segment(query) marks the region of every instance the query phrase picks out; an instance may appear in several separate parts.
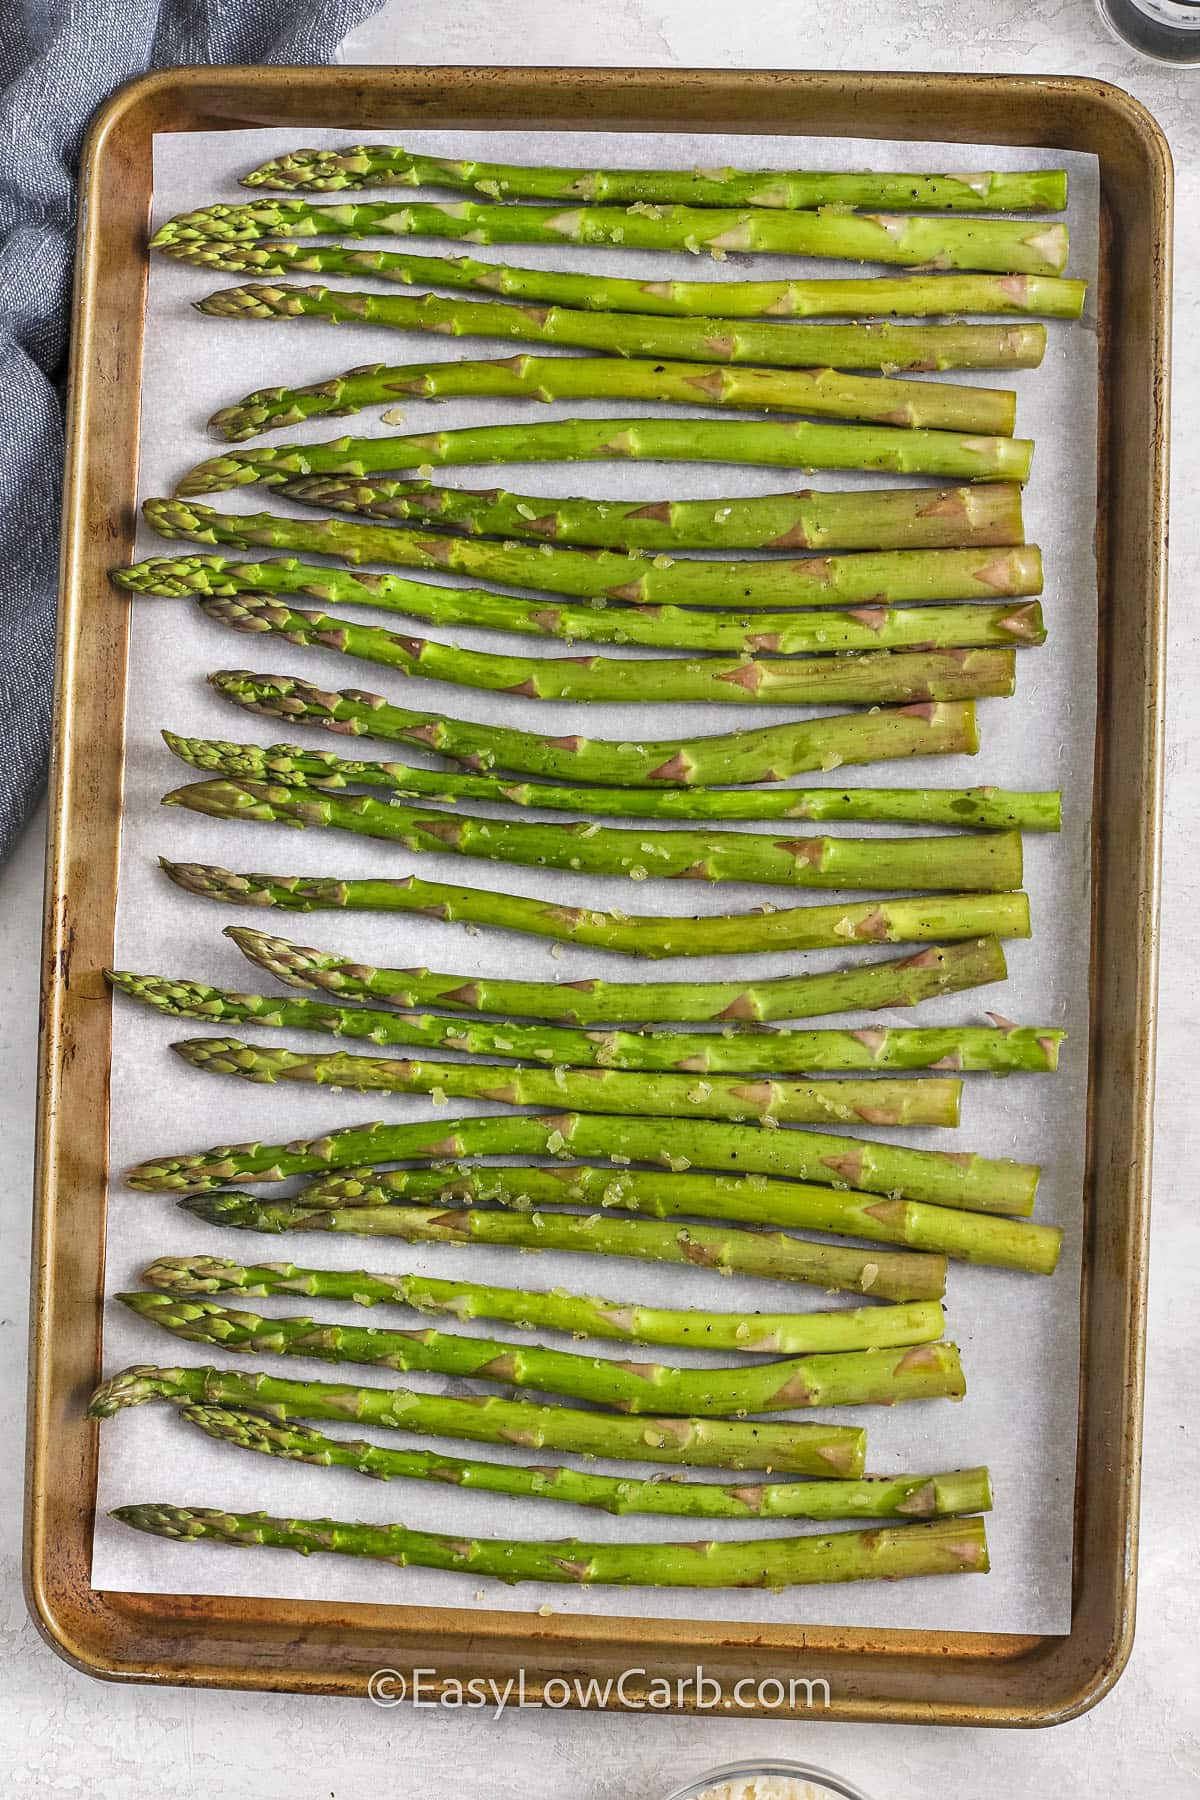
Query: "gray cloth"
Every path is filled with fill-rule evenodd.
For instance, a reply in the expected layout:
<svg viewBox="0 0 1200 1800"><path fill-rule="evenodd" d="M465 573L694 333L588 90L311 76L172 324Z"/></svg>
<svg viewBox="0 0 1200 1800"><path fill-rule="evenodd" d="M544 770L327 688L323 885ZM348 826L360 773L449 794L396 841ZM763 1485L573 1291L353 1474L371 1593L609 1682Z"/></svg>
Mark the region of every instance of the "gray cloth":
<svg viewBox="0 0 1200 1800"><path fill-rule="evenodd" d="M69 288L73 250L75 173L80 143L91 114L121 83L151 68L180 64L328 62L348 31L378 10L381 0L0 0L0 295L0 421L0 806L0 862L4 859L44 783L51 703L55 590L63 441L61 397L69 328Z"/></svg>

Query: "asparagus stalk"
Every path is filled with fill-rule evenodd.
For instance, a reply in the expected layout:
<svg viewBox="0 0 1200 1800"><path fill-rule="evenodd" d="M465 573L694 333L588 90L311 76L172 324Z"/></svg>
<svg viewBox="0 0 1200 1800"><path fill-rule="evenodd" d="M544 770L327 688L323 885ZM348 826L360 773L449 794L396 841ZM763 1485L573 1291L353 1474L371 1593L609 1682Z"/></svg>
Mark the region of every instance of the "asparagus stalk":
<svg viewBox="0 0 1200 1800"><path fill-rule="evenodd" d="M650 958L807 949L864 943L955 941L985 937L1027 937L1031 934L1028 899L1024 893L934 895L821 907L761 908L749 914L635 915L556 905L527 897L426 882L415 876L348 881L243 875L205 865L177 864L160 858L161 866L175 884L199 896L229 904L308 912L327 909L416 912L447 921L459 920Z"/></svg>
<svg viewBox="0 0 1200 1800"><path fill-rule="evenodd" d="M864 943L955 941L985 937L1028 937L1031 933L1027 894L1017 893L939 895L824 906L760 909L748 914L707 914L690 917L635 915L558 905L526 897L423 881L415 876L349 881L242 875L203 865L179 864L159 859L169 878L186 891L225 903L306 912L323 909L416 912L448 921L460 920L650 958L807 949Z"/></svg>
<svg viewBox="0 0 1200 1800"><path fill-rule="evenodd" d="M359 689L325 690L291 677L221 670L208 677L216 690L247 710L267 717L318 724L342 737L364 736L407 743L482 772L500 768L539 776L636 787L671 788L784 780L798 773L919 755L975 754L979 746L973 703L930 703L808 720L700 738L629 742L571 736L554 739L500 725L486 725L397 707L378 695Z"/></svg>
<svg viewBox="0 0 1200 1800"><path fill-rule="evenodd" d="M373 1214L407 1213L411 1206L439 1202L450 1207L500 1205L528 1218L536 1211L544 1228L547 1209L569 1207L591 1208L589 1223L609 1224L613 1208L658 1220L699 1217L751 1226L830 1232L939 1254L959 1261L1049 1275L1056 1266L1062 1234L1057 1228L908 1200L884 1199L792 1181L604 1169L581 1165L562 1167L495 1167L463 1164L427 1169L362 1169L316 1179L296 1197L297 1227L374 1235ZM257 1216L261 1229L292 1229L286 1206L266 1224L256 1202L216 1206L202 1197L188 1206L213 1223L247 1225ZM323 1227L313 1210L329 1209L338 1222ZM393 1235L386 1221L381 1234Z"/></svg>
<svg viewBox="0 0 1200 1800"><path fill-rule="evenodd" d="M302 1200L267 1205L242 1192L197 1193L178 1204L206 1223L268 1233L296 1230L370 1236L423 1245L482 1245L536 1252L547 1251L629 1258L774 1281L789 1281L899 1302L941 1298L945 1287L945 1256L824 1244L773 1232L742 1230L728 1225L666 1224L651 1220L533 1212L375 1204L359 1207L309 1206Z"/></svg>
<svg viewBox="0 0 1200 1800"><path fill-rule="evenodd" d="M989 1566L983 1519L940 1520L821 1536L690 1543L590 1543L573 1540L547 1542L461 1537L413 1530L400 1524L372 1525L325 1519L283 1519L264 1514L146 1503L116 1507L110 1516L138 1530L179 1542L206 1540L242 1547L259 1546L378 1559L398 1568L417 1566L495 1578L510 1584L525 1580L593 1585L723 1588L778 1588L818 1583L986 1572Z"/></svg>
<svg viewBox="0 0 1200 1800"><path fill-rule="evenodd" d="M636 1461L858 1478L863 1472L866 1433L863 1429L814 1423L633 1417L615 1413L578 1410L495 1396L451 1397L393 1387L359 1387L207 1367L167 1367L134 1364L102 1384L93 1395L88 1415L105 1420L125 1408L156 1400L251 1407L283 1423L295 1418L353 1422L414 1433Z"/></svg>
<svg viewBox="0 0 1200 1800"><path fill-rule="evenodd" d="M644 1162L674 1170L692 1167L776 1176L980 1212L1028 1215L1032 1210L1039 1172L1035 1166L963 1153L928 1151L799 1129L765 1131L757 1126L688 1119L632 1118L585 1114L501 1115L407 1124L378 1123L344 1128L316 1139L280 1144L253 1143L157 1158L134 1167L127 1176L130 1186L147 1191L204 1192L232 1181L271 1182L378 1161L443 1160L468 1155L595 1157L614 1162Z"/></svg>
<svg viewBox="0 0 1200 1800"><path fill-rule="evenodd" d="M990 788L957 789L797 788L770 790L633 790L559 787L426 769L396 762L379 763L340 758L333 753L284 744L265 746L184 737L164 730L166 746L189 766L211 773L336 792L356 785L386 789L404 798L454 802L466 798L525 807L627 817L733 819L801 818L825 821L891 821L1008 830L1058 831L1061 823L1061 796L1058 791L1020 792ZM973 936L993 928L979 926Z"/></svg>
<svg viewBox="0 0 1200 1800"><path fill-rule="evenodd" d="M462 360L355 368L312 385L263 388L214 413L207 423L216 436L235 442L314 417L344 417L376 405L463 395L552 401L595 398L786 411L812 416L1009 436L1015 425L1016 394L1011 390L842 373L836 365L894 368L896 352L878 341L880 329L928 340L925 361L940 367L958 366L942 334L986 333L1001 343L997 356L1015 342L1001 366L1030 366L1044 346L1044 327L803 327L734 327L734 335L778 333L794 353L799 338L816 366L800 370L757 367L732 369L716 361L630 360L613 357L540 357L522 353L500 360ZM339 320L359 310L347 302L362 301L364 317L381 324L412 314L416 324L458 314L463 335L502 335L570 344L578 337L633 339L632 356L643 356L642 343L702 332L709 321L636 320L610 315L548 313L540 327L527 310L496 304L308 291L303 315ZM502 316L491 332L476 314ZM319 309L310 302L314 292L323 293Z"/></svg>
<svg viewBox="0 0 1200 1800"><path fill-rule="evenodd" d="M350 391L338 376L321 385L335 404L321 407L318 389L261 390L209 420L219 435L253 436L279 408L294 421L319 413L346 414L373 403L465 392L536 398L621 398L722 406L759 406L834 418L1012 435L1016 394L981 388L948 388L894 379L891 372L1038 367L1047 347L1045 325L946 325L745 323L735 318L663 317L466 300L275 284L249 284L213 292L193 305L205 315L256 321L302 318L409 332L502 339L608 353L585 372L584 362L513 357L507 373L486 361L456 365L472 373L441 378L438 364L348 371ZM871 380L835 371L888 371L882 392L871 393ZM728 364L750 364L746 379L729 373ZM547 374L522 368L540 359ZM779 376L780 369L810 372L808 376ZM610 358L642 359L622 368Z"/></svg>
<svg viewBox="0 0 1200 1800"><path fill-rule="evenodd" d="M492 292L514 299L542 301L586 310L666 316L783 317L867 317L981 314L1079 318L1086 294L1085 281L1044 276L973 274L913 274L871 278L753 281L641 280L587 273L554 271L480 261L467 256L422 256L410 252L367 249L344 243L290 243L279 241L242 245L203 239L156 246L178 260L218 273L363 275L397 284Z"/></svg>
<svg viewBox="0 0 1200 1800"><path fill-rule="evenodd" d="M153 249L207 240L243 244L271 238L326 236L337 238L422 236L467 239L473 244L532 243L607 245L630 249L707 251L718 258L733 251L834 258L933 269L957 268L1004 274L1060 275L1067 261L1068 235L1065 225L1037 220L1005 221L969 218L931 218L840 212L785 212L766 209L698 209L681 206L571 207L486 205L468 201L436 203L347 202L323 207L303 200L259 200L241 205L219 204L176 216L159 229L152 240Z"/></svg>
<svg viewBox="0 0 1200 1800"><path fill-rule="evenodd" d="M327 1298L369 1306L383 1304L459 1319L496 1319L525 1330L547 1329L572 1336L756 1354L811 1355L909 1347L939 1340L945 1327L943 1309L937 1301L809 1313L728 1313L654 1308L597 1297L496 1287L411 1274L396 1275L308 1268L290 1264L239 1264L218 1257L157 1258L141 1275L145 1286L179 1296L234 1292L256 1297L275 1295Z"/></svg>
<svg viewBox="0 0 1200 1800"><path fill-rule="evenodd" d="M496 337L541 346L552 344L634 358L677 358L681 373L658 384L659 392L645 392L649 372L602 381L601 396L690 401L695 405L742 405L730 397L739 383L723 384L721 364L756 364L764 375L775 369L821 369L826 377L818 392L829 404L813 405L811 386L760 382L756 392L793 393L792 400L751 402L843 418L880 418L880 414L845 409L874 403L862 380L837 378L834 369L1035 369L1045 354L1045 326L895 326L886 322L843 326L742 323L740 319L665 319L654 313L600 313L553 306L509 306L503 301L447 301L434 293L362 293L340 288L299 288L256 282L239 288L220 288L192 304L217 319L320 319L329 324L362 324L389 331L437 331L441 337ZM950 426L950 419L929 419L919 397L900 392L882 422ZM1009 435L1016 396L1010 401L980 401L987 419L999 408L1003 435ZM689 392L688 364L712 366L712 377L700 391ZM956 411L959 431L976 429L962 422L964 411L977 416L971 400ZM562 399L584 391L569 384L557 390ZM916 400L922 416L902 417L910 402ZM922 383L891 382L902 389Z"/></svg>
<svg viewBox="0 0 1200 1800"><path fill-rule="evenodd" d="M972 548L857 553L849 556L742 562L681 560L630 553L561 549L550 545L480 542L337 518L295 519L268 514L228 515L177 500L149 500L143 508L148 525L165 537L201 542L319 552L352 564L367 560L479 576L510 585L603 600L712 606L741 611L765 606L860 605L876 608L886 601L993 600L1037 594L1043 586L1040 553L1034 546L1015 546L996 552ZM365 585L406 600L412 584L372 572L350 587L348 576L334 582L335 570L311 571L316 599L337 592L348 598Z"/></svg>
<svg viewBox="0 0 1200 1800"><path fill-rule="evenodd" d="M717 1518L930 1518L991 1510L991 1483L985 1467L932 1475L913 1475L849 1480L772 1482L734 1487L691 1481L606 1476L561 1465L534 1467L455 1458L428 1451L385 1447L360 1440L335 1439L303 1424L283 1423L252 1411L211 1406L184 1406L180 1416L219 1441L264 1454L321 1467L345 1467L382 1481L403 1478L438 1481L468 1489L585 1505L619 1515L634 1513Z"/></svg>
<svg viewBox="0 0 1200 1800"><path fill-rule="evenodd" d="M620 549L662 551L684 549L860 550L1022 544L1024 538L1019 485L993 481L972 487L793 492L716 500L604 501L513 494L501 489L465 490L418 480L346 481L336 477L303 477L280 484L279 494L302 503L378 519L408 521L467 533Z"/></svg>
<svg viewBox="0 0 1200 1800"><path fill-rule="evenodd" d="M1006 978L1003 948L995 938L972 939L960 945L932 946L902 960L857 965L845 970L774 977L749 983L674 981L614 983L594 979L554 983L369 967L251 929L230 926L225 933L251 962L291 986L318 989L342 1001L379 998L404 1009L427 1004L498 1015L552 1019L577 1027L619 1023L714 1023L737 1026L833 1013L917 1004L922 999Z"/></svg>
<svg viewBox="0 0 1200 1800"><path fill-rule="evenodd" d="M326 1086L358 1092L427 1093L442 1101L448 1097L490 1100L511 1105L563 1105L585 1111L792 1123L957 1126L962 1083L956 1078L778 1081L663 1073L652 1076L609 1070L498 1066L494 1064L434 1063L353 1055L343 1052L304 1056L281 1047L257 1048L229 1038L200 1038L173 1043L172 1048L187 1064L206 1073L234 1075L264 1084L288 1082Z"/></svg>
<svg viewBox="0 0 1200 1800"><path fill-rule="evenodd" d="M403 612L444 624L461 624L577 641L736 652L741 655L912 649L926 650L1041 643L1046 635L1038 602L891 607L882 604L845 610L823 608L802 612L702 612L671 606L549 603L484 590L431 585L394 576L373 576L301 564L290 558L238 564L222 557L155 558L112 573L117 584L140 593L162 596L251 597L249 605L262 609L262 595L308 595L336 605L350 604Z"/></svg>
<svg viewBox="0 0 1200 1800"><path fill-rule="evenodd" d="M244 186L308 192L328 192L378 186L434 186L474 192L491 199L547 199L618 203L648 202L705 206L751 206L786 209L890 207L900 211L1061 211L1067 203L1067 177L1064 171L1010 171L956 176L885 172L745 171L737 169L652 170L634 169L604 170L510 165L490 162L434 158L391 145L358 145L339 150L300 149L262 164L241 179Z"/></svg>
<svg viewBox="0 0 1200 1800"><path fill-rule="evenodd" d="M219 624L247 634L276 634L295 646L325 649L392 669L408 677L551 701L764 704L906 703L1010 695L1015 688L1015 660L1012 648L891 651L785 659L741 657L630 659L597 657L531 658L476 651L295 608L269 594L251 592L200 598L201 609Z"/></svg>
<svg viewBox="0 0 1200 1800"><path fill-rule="evenodd" d="M247 1354L262 1353L379 1366L398 1372L433 1372L550 1392L605 1405L625 1413L710 1417L851 1404L885 1404L942 1397L962 1398L965 1386L956 1346L942 1343L788 1358L769 1362L703 1369L631 1362L424 1329L399 1331L318 1321L299 1315L265 1317L202 1298L179 1298L170 1293L136 1291L115 1296L140 1318L185 1340Z"/></svg>
<svg viewBox="0 0 1200 1800"><path fill-rule="evenodd" d="M1055 1071L1065 1032L1055 1028L1018 1026L902 1028L879 1025L858 1030L686 1032L585 1031L539 1024L517 1024L354 1006L338 1006L293 995L264 995L235 992L188 980L107 970L107 979L115 989L169 1016L197 1019L211 1025L247 1024L272 1028L307 1030L374 1043L416 1045L554 1066L692 1073L793 1074L802 1072L938 1068L999 1073Z"/></svg>
<svg viewBox="0 0 1200 1800"><path fill-rule="evenodd" d="M422 810L369 796L341 796L272 784L215 779L172 790L162 802L219 818L341 830L355 835L401 843L409 852L445 853L641 880L648 877L743 882L843 890L891 888L998 892L1019 888L1022 876L1022 841L1019 833L891 838L809 837L777 840L761 834L676 830L657 832L584 823L529 823Z"/></svg>
<svg viewBox="0 0 1200 1800"><path fill-rule="evenodd" d="M353 477L414 467L423 475L437 466L481 465L498 462L655 460L673 462L708 462L813 469L861 469L971 480L1027 481L1032 459L1032 441L1005 436L984 436L892 426L811 421L667 419L636 417L493 425L403 436L345 437L314 444L292 444L223 453L196 466L178 484L176 496L192 496L250 484L274 485L297 476L330 475Z"/></svg>

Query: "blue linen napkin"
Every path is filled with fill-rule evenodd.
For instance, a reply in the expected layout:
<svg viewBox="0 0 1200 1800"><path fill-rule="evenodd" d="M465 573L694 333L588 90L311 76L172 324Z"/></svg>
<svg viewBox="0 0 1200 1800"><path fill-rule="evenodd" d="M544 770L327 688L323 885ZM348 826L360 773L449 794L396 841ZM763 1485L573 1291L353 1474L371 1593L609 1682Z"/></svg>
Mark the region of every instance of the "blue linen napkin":
<svg viewBox="0 0 1200 1800"><path fill-rule="evenodd" d="M63 441L61 388L66 366L77 156L87 122L102 101L124 81L149 69L180 64L328 62L346 33L377 11L382 0L9 0L0 37L0 560L0 863L4 860L44 783L51 705L55 594Z"/></svg>

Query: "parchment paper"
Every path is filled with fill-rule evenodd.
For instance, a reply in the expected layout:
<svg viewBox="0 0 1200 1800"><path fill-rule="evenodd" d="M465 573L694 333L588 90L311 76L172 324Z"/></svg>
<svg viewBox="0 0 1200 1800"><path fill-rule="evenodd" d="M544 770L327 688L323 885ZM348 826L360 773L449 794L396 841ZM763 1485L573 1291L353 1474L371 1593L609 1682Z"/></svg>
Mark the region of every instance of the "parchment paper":
<svg viewBox="0 0 1200 1800"><path fill-rule="evenodd" d="M841 1413L869 1428L869 1468L882 1473L990 1464L995 1482L990 1577L746 1593L517 1587L456 1575L208 1546L187 1549L137 1534L106 1519L113 1504L147 1500L404 1522L467 1534L664 1539L696 1535L687 1519L628 1517L417 1483L373 1484L351 1473L277 1462L212 1443L159 1404L125 1414L103 1429L93 1581L106 1588L363 1600L721 1620L1060 1633L1069 1623L1087 1007L1089 855L1095 652L1095 334L1089 323L1052 323L1044 366L1017 374L1019 432L1038 440L1026 527L1046 553L1048 646L1020 653L1018 697L983 702L981 756L878 766L854 774L861 783L1064 785L1067 825L1061 837L1025 840L1036 937L1010 946L1008 983L923 1006L918 1022L976 1022L989 1006L1021 1021L1066 1026L1072 1035L1058 1077L969 1078L960 1132L897 1132L904 1141L1018 1156L1044 1165L1038 1217L1066 1228L1064 1257L1053 1281L952 1264L948 1288L949 1331L963 1349L968 1398ZM209 670L245 666L398 693L406 704L562 732L659 737L765 723L783 715L771 709L558 707L415 682L338 657L227 634L185 600L136 603L130 656L126 812L120 873L117 965L247 988L271 987L220 935L226 923L245 922L373 962L546 978L653 975L624 959L416 918L236 912L181 894L156 870L157 855L281 873L403 874L665 914L748 909L787 891L646 881L632 897L623 883L407 853L337 833L227 824L157 805L162 792L190 778L159 742L160 728L265 743L299 735L227 706L204 683ZM113 1041L109 1293L134 1286L151 1257L195 1253L411 1271L542 1288L558 1285L647 1303L753 1309L838 1305L816 1291L628 1261L383 1244L348 1237L220 1232L177 1211L169 1197L126 1191L120 1170L147 1155L259 1137L278 1141L376 1117L414 1119L438 1113L428 1101L256 1086L192 1072L167 1047L204 1029L118 1002ZM242 277L216 278L159 257L151 260L142 418L141 493L161 494L213 447L203 428L212 410L261 384L317 380L353 364L509 354L503 345L308 323L266 325L202 318L188 303ZM414 148L530 162L790 166L795 139L506 133L408 133ZM758 493L804 485L799 471L599 464L449 471L449 481L563 495L658 497ZM1071 273L1095 277L1098 181L1093 157L974 146L803 141L808 166L964 169L1066 164L1071 174ZM290 131L162 136L155 149L155 220L218 199L248 199L235 176L297 141ZM492 259L643 275L720 278L849 272L842 266L761 257L691 264L683 257L521 246ZM112 1300L106 1310L105 1364L235 1362L152 1329ZM603 402L537 410L515 401L412 403L401 431L523 417L612 414ZM241 1365L301 1377L384 1381L372 1371L259 1357ZM301 440L390 430L375 413L291 430ZM320 1302L317 1315L405 1326L413 1316ZM666 965L699 981L746 971L750 958ZM266 489L217 496L227 511L283 506ZM778 1535L802 1524L715 1522L722 1536ZM323 1039L247 1030L254 1041L314 1050ZM797 968L796 956L755 958L763 976ZM516 640L461 631L461 641L514 651ZM415 1375L413 1387L497 1391ZM143 531L137 554L163 554L163 543ZM345 142L346 133L303 132L313 144ZM847 960L831 951L803 960L812 969ZM519 1453L485 1446L481 1455L520 1461ZM453 1102L440 1116L488 1109ZM563 649L520 640L528 655ZM454 1326L500 1337L504 1326ZM822 486L879 480L837 475Z"/></svg>

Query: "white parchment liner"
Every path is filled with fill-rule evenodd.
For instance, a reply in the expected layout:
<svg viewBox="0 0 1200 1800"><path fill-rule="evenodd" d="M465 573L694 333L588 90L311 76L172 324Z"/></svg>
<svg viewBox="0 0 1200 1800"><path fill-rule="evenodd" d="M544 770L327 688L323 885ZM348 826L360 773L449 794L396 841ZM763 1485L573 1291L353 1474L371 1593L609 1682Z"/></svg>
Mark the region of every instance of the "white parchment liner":
<svg viewBox="0 0 1200 1800"><path fill-rule="evenodd" d="M1094 325L1051 322L1044 366L1016 374L1019 434L1037 439L1026 532L1046 553L1048 646L1020 654L1017 698L982 702L982 754L855 770L860 784L1064 786L1066 827L1061 837L1025 840L1035 939L1009 946L1009 982L923 1006L917 1023L977 1022L991 1006L1022 1022L1067 1026L1072 1036L1057 1078L969 1076L961 1130L894 1133L908 1142L1021 1156L1045 1167L1037 1217L1065 1227L1064 1257L1053 1281L952 1265L948 1287L949 1333L963 1348L968 1399L842 1412L869 1429L869 1469L882 1473L990 1464L998 1501L988 1523L991 1576L762 1593L507 1587L480 1578L218 1547L180 1548L108 1521L109 1506L144 1500L411 1523L466 1534L651 1540L695 1537L688 1519L626 1516L417 1483L373 1484L352 1473L282 1463L212 1443L159 1404L124 1415L103 1430L93 1576L97 1587L351 1600L756 1622L1058 1632L1069 1626L1088 970L1089 832L1094 715L1096 358ZM415 918L325 914L308 917L220 908L176 891L156 869L157 855L275 873L401 874L663 914L734 910L791 899L787 890L593 879L405 852L340 834L221 823L157 803L189 774L160 744L160 728L264 744L300 735L229 707L203 679L216 667L295 673L325 684L370 686L430 711L612 738L692 734L778 720L774 709L552 706L402 679L351 660L224 632L188 602L146 599L135 606L130 661L128 756L117 935L117 966L269 990L220 932L239 921L374 962L543 978L651 978L660 966ZM167 1047L204 1029L122 1002L114 1025L108 1291L132 1287L151 1257L195 1253L422 1272L541 1288L558 1286L653 1304L775 1309L837 1304L810 1290L627 1261L387 1244L346 1237L219 1232L177 1211L169 1197L127 1191L119 1171L148 1155L258 1137L279 1141L369 1119L434 1117L429 1101L254 1086L192 1072ZM259 385L313 381L356 364L509 354L502 343L302 323L255 324L200 317L188 302L245 277L214 277L159 257L151 261L142 413L141 494L162 494L214 447L203 428L211 411ZM1072 274L1095 277L1098 189L1093 157L973 146L706 136L423 132L404 141L432 153L594 164L791 166L961 169L1067 165L1071 181ZM805 484L799 472L717 466L595 465L448 470L449 482L547 494L639 497L767 493ZM216 200L248 200L235 176L298 142L290 131L161 136L155 147L155 220ZM628 274L712 279L852 272L843 266L758 257L715 263L676 256L521 246L481 252L492 260ZM536 409L520 401L411 403L402 426L382 425L376 412L276 433L267 442L494 421L679 411L595 402ZM384 1382L384 1375L304 1361L212 1355L141 1323L112 1301L105 1317L105 1365L218 1362L293 1376ZM747 974L751 958L674 962L664 972L700 980ZM319 1302L316 1316L409 1326L413 1315ZM561 655L563 646L464 631L453 635L478 647ZM756 975L838 965L845 956L753 958ZM217 496L225 510L293 510L264 489ZM804 1525L716 1521L714 1535L776 1536ZM313 1051L326 1039L249 1030L247 1038ZM414 1388L498 1391L415 1375ZM871 485L881 478L832 475L821 486ZM138 555L162 554L167 546L143 530ZM313 145L342 143L347 133L303 132ZM411 240L414 251L454 254L454 245ZM482 1446L480 1456L521 1461L518 1451ZM345 742L310 731L304 741L335 749ZM489 1110L454 1102L438 1116ZM454 1327L504 1337L504 1327ZM428 1440L462 1456L472 1447Z"/></svg>

